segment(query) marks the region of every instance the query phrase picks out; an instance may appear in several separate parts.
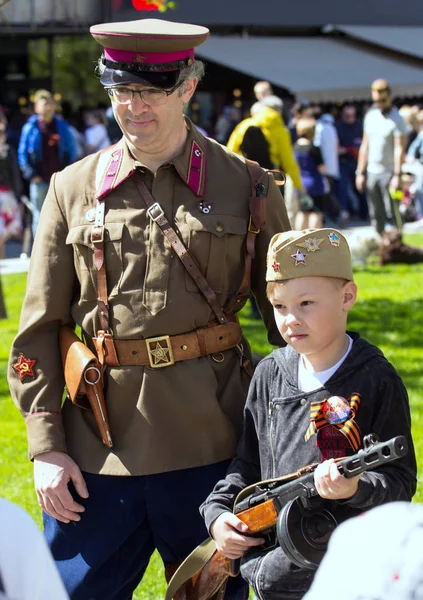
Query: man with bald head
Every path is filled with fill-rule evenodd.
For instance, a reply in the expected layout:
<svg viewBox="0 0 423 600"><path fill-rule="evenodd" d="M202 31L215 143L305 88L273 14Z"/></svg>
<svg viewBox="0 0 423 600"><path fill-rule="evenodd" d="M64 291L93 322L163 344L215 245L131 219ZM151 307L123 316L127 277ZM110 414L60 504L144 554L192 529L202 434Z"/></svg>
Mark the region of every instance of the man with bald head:
<svg viewBox="0 0 423 600"><path fill-rule="evenodd" d="M278 111L282 116L283 107L283 103L282 99L275 95L273 89L271 85L268 81L258 81L254 87L254 91L256 98L258 102L273 109Z"/></svg>
<svg viewBox="0 0 423 600"><path fill-rule="evenodd" d="M390 193L390 188L398 189L401 170L401 166L404 160L407 127L397 108L393 106L391 89L389 83L383 79L373 81L371 88L372 99L374 104L365 117L363 140L360 148L356 176L356 187L361 193L366 188L370 215L378 233L382 234L386 228L398 225L396 221L393 203Z"/></svg>

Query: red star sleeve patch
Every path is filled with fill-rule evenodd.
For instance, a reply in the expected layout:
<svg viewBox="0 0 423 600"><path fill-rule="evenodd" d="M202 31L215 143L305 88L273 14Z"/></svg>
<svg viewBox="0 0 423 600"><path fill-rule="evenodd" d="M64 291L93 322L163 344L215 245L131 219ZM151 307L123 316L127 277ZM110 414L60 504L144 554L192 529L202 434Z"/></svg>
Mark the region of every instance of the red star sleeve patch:
<svg viewBox="0 0 423 600"><path fill-rule="evenodd" d="M35 372L34 374L33 368L37 360L32 360L27 358L21 353L19 357L19 362L13 365L13 368L19 373L19 377L22 382L25 376L35 377Z"/></svg>

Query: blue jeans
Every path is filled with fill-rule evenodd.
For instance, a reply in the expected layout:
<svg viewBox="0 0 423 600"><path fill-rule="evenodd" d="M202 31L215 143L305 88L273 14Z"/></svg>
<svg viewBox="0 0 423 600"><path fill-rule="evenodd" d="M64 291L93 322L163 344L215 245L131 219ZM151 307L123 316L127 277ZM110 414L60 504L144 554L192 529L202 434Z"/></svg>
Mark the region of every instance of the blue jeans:
<svg viewBox="0 0 423 600"><path fill-rule="evenodd" d="M354 213L358 215L360 219L366 220L369 215L366 197L355 188L355 177L356 163L352 162L344 162L340 161L340 177L338 190L339 198L342 208L350 213Z"/></svg>
<svg viewBox="0 0 423 600"><path fill-rule="evenodd" d="M152 553L157 548L166 567L182 561L193 549L209 536L198 508L212 490L216 482L225 476L229 460L213 465L148 476L112 476L83 473L89 492L89 499L82 499L71 489L76 500L86 507L80 521L64 524L44 514L45 535L71 600L130 600L145 571ZM241 577L229 580L224 600L248 600L248 587Z"/></svg>
<svg viewBox="0 0 423 600"><path fill-rule="evenodd" d="M37 230L41 209L48 191L49 184L43 181L36 183L31 181L29 190L30 196L30 201L32 205L33 209L32 214L32 233L34 239Z"/></svg>

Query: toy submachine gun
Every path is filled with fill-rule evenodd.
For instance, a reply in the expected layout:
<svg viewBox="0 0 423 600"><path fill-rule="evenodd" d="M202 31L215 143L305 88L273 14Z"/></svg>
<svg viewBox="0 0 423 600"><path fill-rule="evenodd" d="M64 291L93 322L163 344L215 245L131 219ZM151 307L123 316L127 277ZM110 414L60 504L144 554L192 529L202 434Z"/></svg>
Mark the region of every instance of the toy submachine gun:
<svg viewBox="0 0 423 600"><path fill-rule="evenodd" d="M331 508L334 502L324 500L318 496L314 483L314 473L318 463L302 468L296 473L279 479L263 481L243 489L235 501L233 513L248 526L252 533L266 538L264 549L279 544L290 561L301 568L316 569L324 556L331 533L339 523ZM240 561L227 559L216 550L213 540L207 540L190 554L170 581L165 600L207 600L213 597L222 587L229 576L235 577L239 573ZM404 436L396 436L385 442L380 442L375 434L370 434L363 439L364 448L355 455L338 460L336 464L339 471L347 479L405 456L408 450L407 441Z"/></svg>

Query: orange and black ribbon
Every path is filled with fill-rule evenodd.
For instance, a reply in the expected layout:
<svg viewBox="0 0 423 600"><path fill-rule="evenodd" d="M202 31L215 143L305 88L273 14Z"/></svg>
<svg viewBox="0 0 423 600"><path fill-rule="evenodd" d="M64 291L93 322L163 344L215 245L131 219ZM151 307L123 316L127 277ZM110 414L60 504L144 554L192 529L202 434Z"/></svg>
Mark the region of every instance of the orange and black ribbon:
<svg viewBox="0 0 423 600"><path fill-rule="evenodd" d="M310 423L305 436L305 441L308 441L318 430L330 425L339 430L342 434L346 436L351 447L356 451L358 450L361 444L361 437L360 430L354 419L357 413L361 398L359 394L352 394L348 400L350 408L350 414L345 421L337 423L330 423L323 413L323 406L328 399L318 402L312 402L310 409Z"/></svg>

